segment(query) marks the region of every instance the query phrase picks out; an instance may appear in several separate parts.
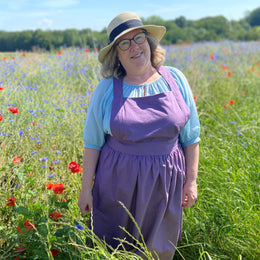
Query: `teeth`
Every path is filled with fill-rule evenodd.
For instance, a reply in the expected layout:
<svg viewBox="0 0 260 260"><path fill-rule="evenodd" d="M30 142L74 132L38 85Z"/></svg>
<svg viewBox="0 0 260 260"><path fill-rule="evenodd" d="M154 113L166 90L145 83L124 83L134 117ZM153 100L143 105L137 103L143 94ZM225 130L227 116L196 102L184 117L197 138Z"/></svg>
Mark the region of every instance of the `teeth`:
<svg viewBox="0 0 260 260"><path fill-rule="evenodd" d="M136 58L140 56L142 54L140 53L136 55L131 58Z"/></svg>

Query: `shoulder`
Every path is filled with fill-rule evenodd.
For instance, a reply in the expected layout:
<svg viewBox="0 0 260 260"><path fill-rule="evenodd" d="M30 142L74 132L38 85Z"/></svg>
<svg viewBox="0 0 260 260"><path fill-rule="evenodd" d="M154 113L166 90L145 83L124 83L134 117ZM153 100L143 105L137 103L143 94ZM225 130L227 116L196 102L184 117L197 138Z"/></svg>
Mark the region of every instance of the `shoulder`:
<svg viewBox="0 0 260 260"><path fill-rule="evenodd" d="M185 76L181 71L176 68L168 66L165 67L170 71L171 74L174 78L185 100L190 96L192 95L191 92L190 86Z"/></svg>
<svg viewBox="0 0 260 260"><path fill-rule="evenodd" d="M93 95L92 93L91 100L92 100L96 102L98 101L100 102L107 94L111 92L113 84L113 78L109 78L107 79L101 79L100 81L94 90Z"/></svg>
<svg viewBox="0 0 260 260"><path fill-rule="evenodd" d="M184 74L178 69L174 67L169 66L165 66L170 72L175 79L175 80L180 81L185 81L187 80Z"/></svg>
<svg viewBox="0 0 260 260"><path fill-rule="evenodd" d="M96 87L94 91L94 93L98 93L103 94L111 87L112 87L113 83L113 78L111 77L112 78L104 79L106 78L101 79L97 86Z"/></svg>

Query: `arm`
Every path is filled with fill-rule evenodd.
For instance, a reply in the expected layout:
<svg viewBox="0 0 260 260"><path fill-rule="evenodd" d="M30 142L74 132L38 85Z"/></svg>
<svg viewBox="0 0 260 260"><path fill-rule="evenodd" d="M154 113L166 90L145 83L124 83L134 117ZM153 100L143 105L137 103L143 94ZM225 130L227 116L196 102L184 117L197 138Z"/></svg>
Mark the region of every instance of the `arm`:
<svg viewBox="0 0 260 260"><path fill-rule="evenodd" d="M92 192L91 194L93 181L94 178L98 160L99 158L100 151L96 149L89 148L85 148L83 158L83 169L82 184L82 188L79 197L78 201L78 205L83 215L84 214L89 213L92 209L93 204L92 203L93 199L92 198Z"/></svg>
<svg viewBox="0 0 260 260"><path fill-rule="evenodd" d="M197 184L196 182L198 169L199 157L199 143L195 143L184 147L185 160L186 164L186 179L183 187L182 206L185 207L189 207L193 206L197 199Z"/></svg>

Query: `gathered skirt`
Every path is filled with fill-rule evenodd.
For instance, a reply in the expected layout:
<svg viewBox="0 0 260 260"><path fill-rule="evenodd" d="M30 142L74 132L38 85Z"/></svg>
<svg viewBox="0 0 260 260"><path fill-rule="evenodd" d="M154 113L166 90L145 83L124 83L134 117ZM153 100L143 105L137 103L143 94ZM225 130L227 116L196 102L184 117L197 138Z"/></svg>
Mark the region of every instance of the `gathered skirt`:
<svg viewBox="0 0 260 260"><path fill-rule="evenodd" d="M175 248L180 237L182 226L182 191L185 174L185 161L183 151L178 142L173 143L170 141L154 143L141 144L137 147L131 144L123 144L110 137L102 149L100 156L93 189L93 230L95 234L109 245L115 248L119 245L121 239L125 239L136 246L136 241L142 241L141 235L136 226L137 224L141 232L144 241L148 249L156 259L165 260L171 260L175 252ZM129 211L137 223L135 224L122 205L123 204ZM130 237L127 232L132 235Z"/></svg>

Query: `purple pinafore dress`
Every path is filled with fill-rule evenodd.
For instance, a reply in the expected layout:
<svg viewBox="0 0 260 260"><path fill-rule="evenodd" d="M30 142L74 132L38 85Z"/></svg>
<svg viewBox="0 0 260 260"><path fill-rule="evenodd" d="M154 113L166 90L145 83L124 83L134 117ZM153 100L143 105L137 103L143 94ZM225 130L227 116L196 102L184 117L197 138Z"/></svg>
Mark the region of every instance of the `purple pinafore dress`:
<svg viewBox="0 0 260 260"><path fill-rule="evenodd" d="M123 98L123 80L114 78L112 111L110 124L112 135L107 136L106 142L101 151L93 189L93 230L96 235L114 248L118 247L119 239L124 239L136 245L136 241L128 235L123 229L127 230L136 240L142 241L138 230L126 211L119 202L123 203L133 216L140 229L148 250L152 252L155 259L166 260L171 260L175 251L175 247L181 234L182 222L182 191L185 173L185 160L183 151L179 143L179 134L189 119L189 110L171 73L163 66L158 71L169 85L172 91L170 91L154 95L135 98ZM129 246L124 244L127 249Z"/></svg>

